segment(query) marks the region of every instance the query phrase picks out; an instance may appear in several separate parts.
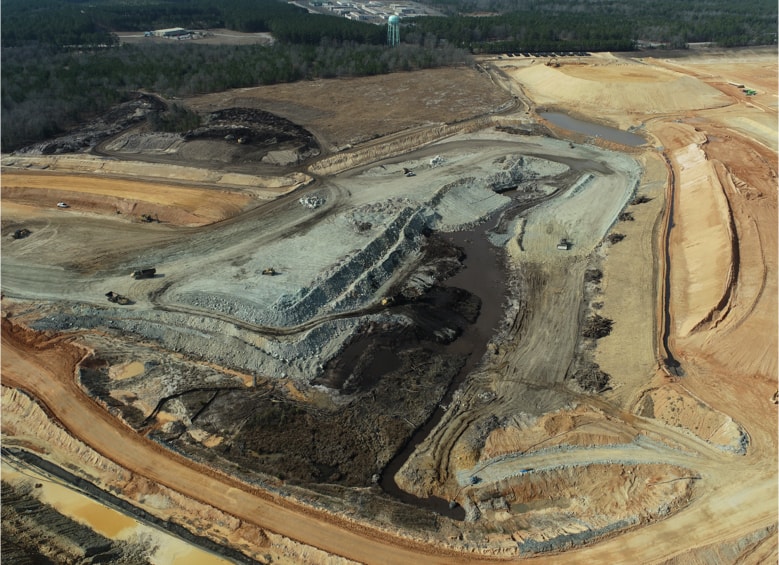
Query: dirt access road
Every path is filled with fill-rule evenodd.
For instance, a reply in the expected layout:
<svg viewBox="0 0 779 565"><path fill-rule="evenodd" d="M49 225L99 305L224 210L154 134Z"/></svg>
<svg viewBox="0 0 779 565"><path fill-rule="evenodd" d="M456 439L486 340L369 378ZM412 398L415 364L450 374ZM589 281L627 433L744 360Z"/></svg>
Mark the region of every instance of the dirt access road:
<svg viewBox="0 0 779 565"><path fill-rule="evenodd" d="M538 561L657 562L672 559L760 559L777 554L774 536L765 533L776 523L776 410L768 400L775 389L776 363L766 351L776 351L775 325L776 251L775 142L761 125L775 113L775 92L761 93L752 107L712 71L733 62L723 54L720 67L708 59L704 72L679 73L681 62L635 61L606 56L575 60L556 69L533 61L488 60L530 97L529 102L567 111L575 103L580 115L643 130L663 152L632 150L646 170L637 191L650 201L627 207L633 216L614 227L628 236L615 245L599 245L639 182L627 159L614 153L609 170L627 171L611 177L597 162L607 157L595 145L529 138L514 144L511 132L532 131L527 115L480 116L475 127L501 130L468 134L453 143L427 146L423 154L370 164L381 156L374 143L361 157L359 145L330 163L365 166L322 185L339 196L327 201L342 213L347 202L359 225L392 225L400 208L378 207L367 187L379 187L388 199L432 201L443 226L465 226L505 204L476 182L457 184L462 177L491 178L519 155L559 155L553 166L523 162L523 174L538 170L533 190L560 190L552 200L510 221L505 232L490 234L508 248L514 280L507 324L491 355L462 388L435 429L415 450L397 480L406 490L457 499L468 510L469 522L437 521L435 534L412 530L401 537L387 533L404 527L353 522L290 503L290 522L276 524L270 507L284 500L175 457L175 467L139 465L150 458L121 460L136 472L252 522L336 554L368 562L473 561L472 552L515 559L525 549L559 550L625 523L634 527L610 540ZM53 358L29 347L37 338L4 325L3 372L40 398L67 428L112 459L122 458L105 439L119 433L137 449L164 453L106 414L86 420L79 417L79 404L98 411L72 379L83 350L52 344ZM235 290L222 296L252 293L255 279L249 273L267 262L274 238L254 256L250 240L231 243L264 216L250 212L202 237L196 248L206 252L210 235L219 234L225 262L196 284L183 275L199 264L181 245L159 248L184 237L168 226L151 226L146 237L136 225L102 217L88 229L149 238L137 251L180 261L180 267L155 282L170 306L211 288L218 276ZM165 316L149 299L149 289L126 280L126 259L108 242L87 258L74 259L67 242L34 267L80 281L105 260L114 267L99 284L119 284L123 277L138 302L127 315L95 309L87 295L99 286L72 294L89 320L104 318L131 330ZM24 282L25 246L37 244L34 236L4 257L4 291L14 295L13 315L61 328L84 319L60 312L56 292L40 275L35 292ZM247 321L245 312L202 307L166 324L197 328L174 347L199 347L229 336L232 351L240 339L281 358L289 354L268 348L266 341L229 325ZM277 92L276 110L304 113L324 147L362 141L359 124L292 102ZM327 242L337 232L345 247L329 246L333 262L312 264L312 271L328 272L357 241L336 213L331 222L305 222L313 241ZM611 390L592 397L571 385L567 367L594 361L610 375ZM594 342L580 339L578 319L599 312L615 321L613 334ZM44 359L50 363L56 392L26 382ZM676 382L661 370L666 340L686 375ZM263 106L271 94L262 90L220 95L205 104L222 104L230 95ZM81 211L65 223L50 220L51 212L26 207L28 218L44 218L55 231L84 221ZM573 250L562 256L553 248L565 230L577 230ZM190 432L218 444L222 432L193 425ZM560 171L558 166L577 158L590 163L584 170ZM215 489L210 497L198 485L196 472L205 472ZM452 137L459 130L429 124L422 130ZM315 396L297 379L289 388L310 401ZM754 57L755 73L761 72L776 53ZM593 268L602 272L600 284L582 283ZM309 528L295 528L294 511L311 521ZM135 407L149 413L157 397L149 396ZM700 258L717 257L698 280ZM181 292L164 285L180 273ZM244 496L225 499L225 487L239 489ZM4 224L21 210L4 206ZM597 206L600 193L613 195L607 207ZM543 492L571 493L550 502ZM416 178L402 177L403 166L417 171ZM128 361L141 357L127 342ZM580 143L585 135L557 131ZM438 155L446 166L433 168L430 160ZM498 89L482 100L502 100ZM136 397L148 385L134 381ZM301 209L289 208L290 217L302 218ZM657 467L664 457L678 467ZM430 144L432 138L419 135L416 143ZM635 90L658 92L642 99ZM295 366L305 375L316 366ZM179 486L179 472L192 480ZM297 283L311 286L317 275ZM707 184L722 192L701 192ZM132 398L118 389L114 398ZM482 483L468 484L475 473Z"/></svg>
<svg viewBox="0 0 779 565"><path fill-rule="evenodd" d="M78 364L86 352L62 339L42 342L37 336L29 336L4 319L2 336L3 352L2 360L3 384L24 390L38 399L51 409L58 421L77 438L125 468L195 499L218 507L243 520L265 526L293 539L299 539L336 555L344 555L362 562L409 563L421 557L431 563L471 563L473 558L464 558L454 553L435 552L431 547L387 536L383 539L379 533L330 515L299 506L292 501L271 497L268 492L247 490L247 485L183 458L138 435L120 423L85 394L72 378Z"/></svg>

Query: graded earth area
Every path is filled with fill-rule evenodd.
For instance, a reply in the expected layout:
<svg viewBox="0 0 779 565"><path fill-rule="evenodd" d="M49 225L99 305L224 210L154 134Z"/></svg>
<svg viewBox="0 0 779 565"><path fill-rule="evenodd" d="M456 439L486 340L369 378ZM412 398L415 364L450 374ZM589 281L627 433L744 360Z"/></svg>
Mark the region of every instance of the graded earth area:
<svg viewBox="0 0 779 565"><path fill-rule="evenodd" d="M776 129L776 90L764 76L776 71L776 51L742 49L663 59L604 55L560 59L492 57L467 68L245 89L185 101L208 117L205 133L160 137L138 121L77 153L49 156L39 149L3 157L3 439L6 456L81 489L152 527L161 523L188 542L233 561L309 563L465 563L524 559L546 562L763 562L776 560ZM562 129L535 116L543 108L639 133L647 144L629 148L590 134ZM150 534L141 540L100 542L105 550L154 560L166 538ZM21 478L6 472L13 490L12 510L46 502ZM34 532L68 520L30 519L24 527ZM732 84L753 79L759 94L750 97ZM77 552L63 525L58 546ZM15 547L31 547L15 528ZM60 153L72 138L47 144Z"/></svg>

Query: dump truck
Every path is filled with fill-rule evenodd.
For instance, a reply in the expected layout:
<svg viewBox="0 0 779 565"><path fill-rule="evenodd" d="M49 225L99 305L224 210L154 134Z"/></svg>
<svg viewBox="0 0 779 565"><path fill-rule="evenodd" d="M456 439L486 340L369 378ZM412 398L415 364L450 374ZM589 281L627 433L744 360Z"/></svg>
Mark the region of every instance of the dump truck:
<svg viewBox="0 0 779 565"><path fill-rule="evenodd" d="M126 305L130 303L130 299L113 291L109 291L106 295L108 301L114 303L122 305Z"/></svg>
<svg viewBox="0 0 779 565"><path fill-rule="evenodd" d="M148 268L144 268L137 270L133 271L131 274L132 277L137 280L141 279L154 278L156 272L156 268L146 267Z"/></svg>

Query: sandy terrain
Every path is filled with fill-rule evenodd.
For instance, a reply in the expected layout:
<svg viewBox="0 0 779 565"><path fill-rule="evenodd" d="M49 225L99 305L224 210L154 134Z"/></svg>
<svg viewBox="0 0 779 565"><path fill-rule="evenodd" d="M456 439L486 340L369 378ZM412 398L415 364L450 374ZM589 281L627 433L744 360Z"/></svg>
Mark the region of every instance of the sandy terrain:
<svg viewBox="0 0 779 565"><path fill-rule="evenodd" d="M264 167L255 184L227 165L162 180L166 165L145 164L136 176L113 168L106 178L68 160L6 156L3 161L3 236L28 225L31 235L5 243L3 253L3 443L39 453L159 517L170 518L257 561L394 563L503 561L541 552L538 562L644 563L776 560L777 384L776 51L744 50L662 60L601 55L545 66L540 60L497 58L483 61L483 72L465 69L241 90L191 100L195 108L254 107L277 113L313 132L325 154L296 170L280 165L276 182ZM529 121L541 106L638 132L650 143L631 149L551 126L557 140ZM387 477L406 493L455 501L465 519L394 499ZM455 384L456 348L488 341L474 349L460 387ZM480 298L482 320L496 310L497 330L468 322L472 294ZM432 230L468 249L463 259L426 239ZM490 291L493 272L482 256L501 256L505 288ZM159 277L137 282L126 275L141 263L158 265ZM585 330L598 315L612 322L611 332L594 337ZM102 296L109 288L133 299L128 307L109 305ZM324 430L335 425L337 435L358 437L361 443L341 445ZM143 224L127 218L155 210L162 223ZM465 289L452 301L439 292L448 281ZM14 388L38 398L59 428ZM760 93L748 99L729 80L756 86ZM171 501L163 505L136 494L158 490ZM413 435L413 448L399 461L394 454ZM68 198L70 210L52 209L52 202ZM394 336L422 335L414 346ZM35 426L16 415L35 412ZM451 277L452 261L467 268Z"/></svg>

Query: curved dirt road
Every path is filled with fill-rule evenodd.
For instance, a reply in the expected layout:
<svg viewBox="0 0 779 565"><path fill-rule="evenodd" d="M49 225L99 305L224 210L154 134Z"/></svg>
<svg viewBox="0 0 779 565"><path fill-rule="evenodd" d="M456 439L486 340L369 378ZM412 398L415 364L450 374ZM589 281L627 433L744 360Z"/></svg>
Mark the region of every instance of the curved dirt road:
<svg viewBox="0 0 779 565"><path fill-rule="evenodd" d="M2 327L2 362L3 384L21 389L39 399L55 417L71 434L121 466L197 500L221 509L238 518L337 555L368 563L406 564L420 561L440 565L474 562L475 557L459 555L453 552L439 551L430 546L387 535L290 502L189 461L143 437L121 424L85 394L77 385L74 378L78 363L87 353L66 341L48 342L45 349L26 346L24 336L29 333L3 318Z"/></svg>

